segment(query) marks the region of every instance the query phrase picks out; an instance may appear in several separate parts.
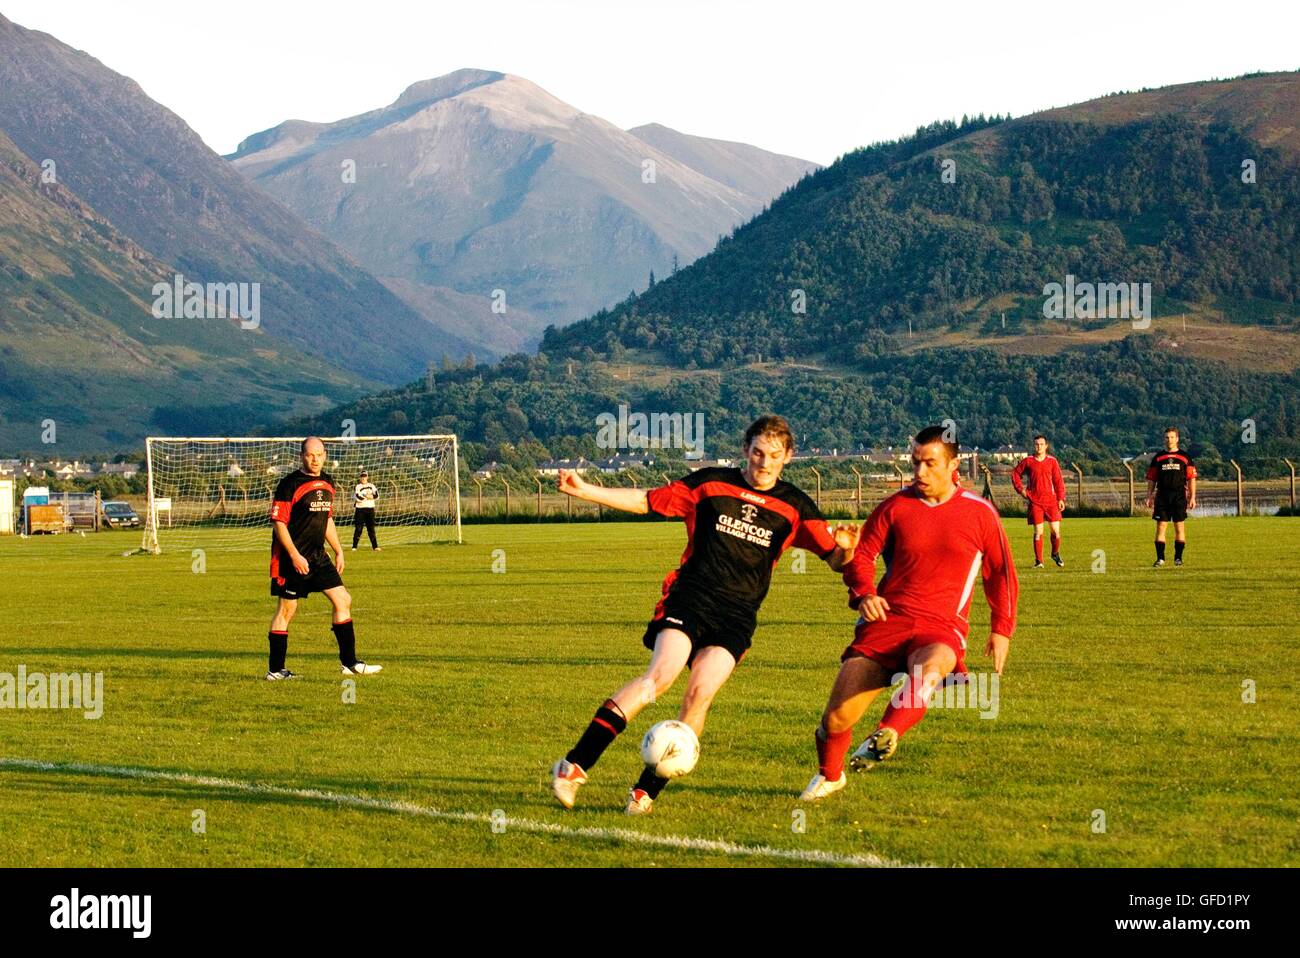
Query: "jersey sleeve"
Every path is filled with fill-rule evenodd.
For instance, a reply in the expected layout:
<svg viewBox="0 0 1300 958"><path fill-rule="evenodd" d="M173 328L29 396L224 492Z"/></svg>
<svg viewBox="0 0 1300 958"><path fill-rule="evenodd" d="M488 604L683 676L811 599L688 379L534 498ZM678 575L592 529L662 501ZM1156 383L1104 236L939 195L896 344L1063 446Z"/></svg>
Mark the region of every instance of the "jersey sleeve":
<svg viewBox="0 0 1300 958"><path fill-rule="evenodd" d="M647 504L651 512L670 518L683 518L693 511L697 502L694 490L708 479L711 470L699 470L681 479L672 481L665 485L647 491Z"/></svg>
<svg viewBox="0 0 1300 958"><path fill-rule="evenodd" d="M1015 570L1007 537L1001 522L991 514L986 521L984 534L983 555L981 566L985 596L991 611L990 631L1011 637L1016 626L1018 599L1018 578Z"/></svg>
<svg viewBox="0 0 1300 958"><path fill-rule="evenodd" d="M1152 482L1156 482L1159 474L1155 464L1157 458L1153 457L1146 473L1146 480Z"/></svg>
<svg viewBox="0 0 1300 958"><path fill-rule="evenodd" d="M884 548L890 532L892 508L890 499L886 499L873 511L864 524L860 541L853 558L844 568L842 578L848 589L848 606L856 609L862 598L876 594L875 578L875 561Z"/></svg>
<svg viewBox="0 0 1300 958"><path fill-rule="evenodd" d="M1021 460L1012 471L1011 476L1012 485L1017 494L1023 496L1025 493L1023 475L1027 468L1028 458Z"/></svg>
<svg viewBox="0 0 1300 958"><path fill-rule="evenodd" d="M820 558L827 559L837 546L827 527L827 523L815 504L805 497L800 504L798 521L792 543L794 547L811 551Z"/></svg>
<svg viewBox="0 0 1300 958"><path fill-rule="evenodd" d="M288 523L290 518L292 506L293 487L292 476L288 476L281 480L277 485L269 515L270 521Z"/></svg>
<svg viewBox="0 0 1300 958"><path fill-rule="evenodd" d="M1063 502L1067 499L1066 487L1059 461L1053 459L1053 481L1056 492L1056 497L1059 502Z"/></svg>
<svg viewBox="0 0 1300 958"><path fill-rule="evenodd" d="M1186 460L1186 478L1188 482L1197 478L1197 473L1196 468L1189 456Z"/></svg>

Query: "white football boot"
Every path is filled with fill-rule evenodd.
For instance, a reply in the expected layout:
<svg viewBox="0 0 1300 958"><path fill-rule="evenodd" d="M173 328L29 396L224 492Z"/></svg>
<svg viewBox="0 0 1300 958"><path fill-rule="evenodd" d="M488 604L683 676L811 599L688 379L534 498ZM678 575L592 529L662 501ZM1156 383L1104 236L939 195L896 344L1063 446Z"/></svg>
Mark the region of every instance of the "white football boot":
<svg viewBox="0 0 1300 958"><path fill-rule="evenodd" d="M382 671L383 666L376 664L369 664L359 661L352 666L342 665L342 674L368 675L377 673Z"/></svg>
<svg viewBox="0 0 1300 958"><path fill-rule="evenodd" d="M570 810L574 806L578 789L587 782L587 776L581 767L562 758L553 768L552 792L561 805Z"/></svg>
<svg viewBox="0 0 1300 958"><path fill-rule="evenodd" d="M882 727L871 734L857 750L850 756L849 765L854 771L869 770L892 756L897 749L899 738L898 733L891 727Z"/></svg>
<svg viewBox="0 0 1300 958"><path fill-rule="evenodd" d="M800 801L816 801L828 796L844 788L847 782L847 775L842 771L840 777L834 781L829 780L819 772L811 780L799 797Z"/></svg>
<svg viewBox="0 0 1300 958"><path fill-rule="evenodd" d="M654 800L643 790L635 787L630 789L627 804L625 810L626 814L636 816L647 815L652 811Z"/></svg>

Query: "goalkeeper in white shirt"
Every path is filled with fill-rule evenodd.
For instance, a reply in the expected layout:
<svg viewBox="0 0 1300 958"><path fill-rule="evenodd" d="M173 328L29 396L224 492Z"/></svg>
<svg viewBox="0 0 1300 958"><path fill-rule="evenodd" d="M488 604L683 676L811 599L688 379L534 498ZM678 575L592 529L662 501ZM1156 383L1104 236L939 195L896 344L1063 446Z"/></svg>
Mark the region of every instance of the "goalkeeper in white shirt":
<svg viewBox="0 0 1300 958"><path fill-rule="evenodd" d="M356 550L364 527L367 531L373 551L381 551L377 543L375 517L375 511L378 489L369 480L367 472L363 470L354 489L354 527L352 551Z"/></svg>

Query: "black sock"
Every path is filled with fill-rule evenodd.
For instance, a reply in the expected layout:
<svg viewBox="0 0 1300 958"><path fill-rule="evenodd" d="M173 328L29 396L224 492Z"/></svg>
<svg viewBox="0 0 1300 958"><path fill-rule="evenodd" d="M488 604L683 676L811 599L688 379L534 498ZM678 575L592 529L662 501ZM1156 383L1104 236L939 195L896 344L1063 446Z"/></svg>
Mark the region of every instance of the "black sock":
<svg viewBox="0 0 1300 958"><path fill-rule="evenodd" d="M1158 560L1163 560L1165 557L1165 542L1159 541L1155 542L1156 555Z"/></svg>
<svg viewBox="0 0 1300 958"><path fill-rule="evenodd" d="M270 630L268 634L269 653L268 662L268 672L275 672L284 669L287 651L287 632Z"/></svg>
<svg viewBox="0 0 1300 958"><path fill-rule="evenodd" d="M668 783L670 779L660 777L655 774L652 767L646 766L634 787L645 791L652 800L656 799Z"/></svg>
<svg viewBox="0 0 1300 958"><path fill-rule="evenodd" d="M610 699L605 701L597 710L591 722L575 746L566 756L566 760L579 766L585 772L591 769L604 751L627 726L627 721L622 712L614 701Z"/></svg>
<svg viewBox="0 0 1300 958"><path fill-rule="evenodd" d="M1183 541L1175 540L1175 560L1181 560L1185 546L1185 542Z"/></svg>
<svg viewBox="0 0 1300 958"><path fill-rule="evenodd" d="M332 630L338 643L340 660L343 665L350 667L356 664L357 660L355 649L355 638L353 622L350 618L345 622L332 624Z"/></svg>

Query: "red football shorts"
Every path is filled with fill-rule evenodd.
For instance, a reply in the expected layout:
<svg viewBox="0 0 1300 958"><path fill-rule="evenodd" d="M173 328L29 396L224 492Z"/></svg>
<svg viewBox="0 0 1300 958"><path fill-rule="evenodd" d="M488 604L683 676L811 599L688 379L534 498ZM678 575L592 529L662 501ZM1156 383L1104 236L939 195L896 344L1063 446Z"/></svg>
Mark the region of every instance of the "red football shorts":
<svg viewBox="0 0 1300 958"><path fill-rule="evenodd" d="M1028 505L1028 524L1037 525L1049 521L1059 522L1062 518L1061 512L1055 503L1048 505L1041 505L1030 501Z"/></svg>
<svg viewBox="0 0 1300 958"><path fill-rule="evenodd" d="M963 673L967 671L964 660L965 640L953 626L919 620L889 611L885 620L857 624L854 641L845 649L840 661L856 656L863 656L874 660L892 674L906 672L908 655L914 650L933 644L943 644L953 649L957 658L953 673Z"/></svg>

